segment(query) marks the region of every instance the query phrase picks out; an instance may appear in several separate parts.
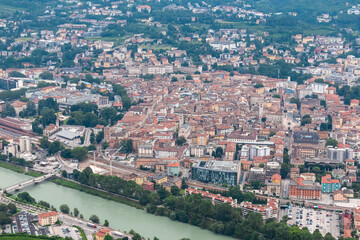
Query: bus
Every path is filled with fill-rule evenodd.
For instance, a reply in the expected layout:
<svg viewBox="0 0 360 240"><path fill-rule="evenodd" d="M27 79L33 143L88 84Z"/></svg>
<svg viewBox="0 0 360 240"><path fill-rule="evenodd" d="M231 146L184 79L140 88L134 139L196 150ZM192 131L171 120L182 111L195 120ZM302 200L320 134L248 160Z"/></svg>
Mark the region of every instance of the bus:
<svg viewBox="0 0 360 240"><path fill-rule="evenodd" d="M98 228L97 227L95 224L89 222L88 221L87 226L94 228Z"/></svg>
<svg viewBox="0 0 360 240"><path fill-rule="evenodd" d="M112 232L115 233L113 234L121 237L124 237L125 235L123 233L116 231Z"/></svg>

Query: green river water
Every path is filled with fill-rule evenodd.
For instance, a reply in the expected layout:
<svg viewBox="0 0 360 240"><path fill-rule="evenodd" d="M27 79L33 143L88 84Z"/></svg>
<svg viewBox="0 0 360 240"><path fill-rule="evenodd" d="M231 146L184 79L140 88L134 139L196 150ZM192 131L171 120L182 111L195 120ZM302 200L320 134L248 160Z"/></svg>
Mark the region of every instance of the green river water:
<svg viewBox="0 0 360 240"><path fill-rule="evenodd" d="M154 235L161 240L178 240L182 238L188 238L192 240L229 240L233 238L215 234L210 231L186 224L170 220L169 218L146 213L147 212L123 204L111 201L72 189L68 188L49 182L45 182L38 185L26 188L24 191L29 192L37 201L42 200L46 201L58 209L61 204L68 204L71 210L78 208L81 214L83 214L85 219L88 219L92 214L96 214L100 219L102 224L106 218L109 222L111 228L118 229L122 231L129 231L133 229L144 237L153 239ZM0 189L32 178L29 176L14 172L0 167Z"/></svg>

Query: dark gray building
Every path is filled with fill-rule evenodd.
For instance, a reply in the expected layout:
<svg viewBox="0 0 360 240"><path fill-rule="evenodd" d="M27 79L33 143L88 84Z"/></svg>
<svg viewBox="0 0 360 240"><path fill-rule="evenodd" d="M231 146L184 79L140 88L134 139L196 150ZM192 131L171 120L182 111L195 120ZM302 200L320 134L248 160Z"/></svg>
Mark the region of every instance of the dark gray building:
<svg viewBox="0 0 360 240"><path fill-rule="evenodd" d="M315 145L319 143L319 137L318 133L312 132L294 132L293 136L294 138L294 143L297 144L313 144Z"/></svg>
<svg viewBox="0 0 360 240"><path fill-rule="evenodd" d="M192 170L191 179L207 183L220 184L220 185L225 184L232 186L237 185L239 181L240 164L235 162L221 161L210 160L208 161L196 161L192 166Z"/></svg>

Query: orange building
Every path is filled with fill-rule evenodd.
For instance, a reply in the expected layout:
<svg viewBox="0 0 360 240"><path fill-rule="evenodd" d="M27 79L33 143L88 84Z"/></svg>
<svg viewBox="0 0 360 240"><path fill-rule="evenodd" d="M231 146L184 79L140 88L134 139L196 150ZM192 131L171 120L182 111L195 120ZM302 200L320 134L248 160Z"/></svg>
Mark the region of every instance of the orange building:
<svg viewBox="0 0 360 240"><path fill-rule="evenodd" d="M104 228L100 229L97 233L96 231L96 240L104 240L106 235L110 235L111 237L112 230L108 228Z"/></svg>
<svg viewBox="0 0 360 240"><path fill-rule="evenodd" d="M241 161L241 164L242 170L247 171L249 171L252 164L252 162L250 161Z"/></svg>
<svg viewBox="0 0 360 240"><path fill-rule="evenodd" d="M280 183L281 181L281 175L277 174L273 174L275 175L272 175L271 180L272 183Z"/></svg>
<svg viewBox="0 0 360 240"><path fill-rule="evenodd" d="M319 200L321 197L321 186L317 185L309 184L304 184L304 179L300 177L301 178L296 178L296 182L295 180L291 180L289 190L289 198L292 199L314 199Z"/></svg>

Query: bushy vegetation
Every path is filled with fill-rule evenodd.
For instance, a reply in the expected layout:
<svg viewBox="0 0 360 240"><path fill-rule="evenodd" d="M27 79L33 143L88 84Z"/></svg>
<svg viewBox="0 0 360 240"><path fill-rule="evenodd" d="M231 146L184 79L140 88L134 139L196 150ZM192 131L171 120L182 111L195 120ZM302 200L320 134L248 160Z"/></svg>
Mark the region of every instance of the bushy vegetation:
<svg viewBox="0 0 360 240"><path fill-rule="evenodd" d="M146 190L132 181L127 181L117 177L100 175L94 174L90 168L86 168L83 172L74 172L74 178L85 186L89 186L103 190L138 201L141 206L145 207L146 211L153 214L170 217L170 219L186 223L208 229L216 233L231 236L240 239L283 239L287 240L298 239L335 239L328 235L324 238L316 231L312 235L307 228L301 229L296 226L289 227L286 223L287 218L278 223L274 219L270 219L264 222L260 214L254 213L250 213L244 218L239 208L233 208L227 204L219 204L213 205L211 201L195 194L186 196L179 195L179 191L174 191L168 192L165 188L156 185L156 192L151 192ZM240 202L245 201L252 201L256 197L251 193L243 193L238 186L231 188L225 195L230 196L236 199ZM96 190L90 190L94 191L94 195L106 195L104 192ZM84 188L69 181L73 188L83 189ZM61 184L68 184L63 182Z"/></svg>
<svg viewBox="0 0 360 240"><path fill-rule="evenodd" d="M12 221L11 216L17 212L17 209L15 205L11 203L7 205L3 204L0 204L0 226L7 225L5 224L10 224Z"/></svg>

